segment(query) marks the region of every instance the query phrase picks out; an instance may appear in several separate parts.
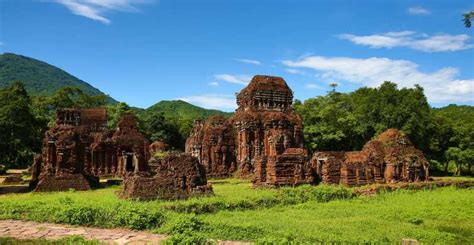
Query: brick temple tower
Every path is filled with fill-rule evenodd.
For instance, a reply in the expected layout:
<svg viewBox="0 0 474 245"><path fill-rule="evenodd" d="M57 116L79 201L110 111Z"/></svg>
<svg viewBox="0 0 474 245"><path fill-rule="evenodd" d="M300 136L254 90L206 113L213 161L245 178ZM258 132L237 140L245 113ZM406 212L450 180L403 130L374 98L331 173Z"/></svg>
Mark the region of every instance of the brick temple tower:
<svg viewBox="0 0 474 245"><path fill-rule="evenodd" d="M237 161L243 176L254 173L254 185L271 184L269 185L294 184L306 181L305 171L306 153L303 146L302 119L292 108L293 93L282 77L256 75L251 81L237 96L238 109L232 119L237 131L236 148Z"/></svg>

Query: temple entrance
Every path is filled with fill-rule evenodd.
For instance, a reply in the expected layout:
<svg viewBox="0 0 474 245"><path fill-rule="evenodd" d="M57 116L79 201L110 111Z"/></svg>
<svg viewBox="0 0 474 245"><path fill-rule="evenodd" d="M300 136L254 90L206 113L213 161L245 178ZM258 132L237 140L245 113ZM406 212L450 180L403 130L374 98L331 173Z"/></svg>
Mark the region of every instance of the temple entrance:
<svg viewBox="0 0 474 245"><path fill-rule="evenodd" d="M126 172L134 172L135 168L133 161L133 157L134 153L132 152L129 151L125 152L125 168Z"/></svg>

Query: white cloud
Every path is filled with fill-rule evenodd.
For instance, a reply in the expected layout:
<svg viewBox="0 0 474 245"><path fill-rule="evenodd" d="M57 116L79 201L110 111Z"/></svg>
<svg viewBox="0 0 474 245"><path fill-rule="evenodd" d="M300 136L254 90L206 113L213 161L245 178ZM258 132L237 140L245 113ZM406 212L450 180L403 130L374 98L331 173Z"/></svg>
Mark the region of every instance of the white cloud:
<svg viewBox="0 0 474 245"><path fill-rule="evenodd" d="M137 11L135 5L149 3L153 2L153 0L52 0L55 2L64 6L70 10L74 14L107 24L110 24L111 22L106 16L105 18L105 13L111 11Z"/></svg>
<svg viewBox="0 0 474 245"><path fill-rule="evenodd" d="M256 65L261 65L262 63L260 61L251 59L234 59L237 61L244 63Z"/></svg>
<svg viewBox="0 0 474 245"><path fill-rule="evenodd" d="M407 12L412 15L428 15L432 13L427 9L420 6L416 6L408 8Z"/></svg>
<svg viewBox="0 0 474 245"><path fill-rule="evenodd" d="M311 56L295 60L286 60L282 63L291 68L308 68L320 73L320 77L326 81L341 80L349 81L355 83L365 86L374 87L378 86L384 81L391 81L396 83L401 87L412 87L416 84L421 85L425 90L428 99L432 102L463 102L474 101L474 79L458 79L459 70L451 67L446 67L431 73L427 73L423 72L418 69L418 64L405 60L395 60L384 58L373 57L364 59L345 57L333 57Z"/></svg>
<svg viewBox="0 0 474 245"><path fill-rule="evenodd" d="M292 74L297 74L301 75L305 73L304 72L300 70L291 68L289 68L285 69L286 72Z"/></svg>
<svg viewBox="0 0 474 245"><path fill-rule="evenodd" d="M224 82L239 84L243 85L247 85L251 79L251 77L247 75L241 75L223 74L218 74L213 77L217 80L226 81Z"/></svg>
<svg viewBox="0 0 474 245"><path fill-rule="evenodd" d="M425 34L418 34L412 31L402 31L400 32L388 32L386 33L361 36L350 34L344 34L338 35L339 38L347 40L359 45L364 45L373 48L382 48L405 47L426 52L443 52L463 50L473 48L474 44L466 43L471 38L465 34L456 35L442 34L438 34L430 36Z"/></svg>
<svg viewBox="0 0 474 245"><path fill-rule="evenodd" d="M305 85L305 88L310 89L322 89L324 88L320 86L320 85L312 83L309 83Z"/></svg>
<svg viewBox="0 0 474 245"><path fill-rule="evenodd" d="M216 109L228 111L233 110L237 107L235 96L230 95L214 94L204 94L206 95L201 95L191 96L179 98L179 99L199 106L210 109Z"/></svg>
<svg viewBox="0 0 474 245"><path fill-rule="evenodd" d="M219 83L217 82L209 82L208 85L213 86L219 86Z"/></svg>

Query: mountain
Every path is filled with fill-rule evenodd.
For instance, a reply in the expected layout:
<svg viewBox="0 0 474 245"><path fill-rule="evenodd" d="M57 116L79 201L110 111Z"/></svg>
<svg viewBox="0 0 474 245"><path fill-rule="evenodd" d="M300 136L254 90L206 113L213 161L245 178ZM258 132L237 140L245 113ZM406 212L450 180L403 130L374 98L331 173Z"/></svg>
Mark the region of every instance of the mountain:
<svg viewBox="0 0 474 245"><path fill-rule="evenodd" d="M21 81L27 90L32 95L52 95L59 89L65 87L77 87L89 95L105 95L102 91L79 79L59 68L39 60L24 56L11 53L5 53L0 55L0 88L8 86L15 81ZM115 103L118 102L106 94L109 103Z"/></svg>
<svg viewBox="0 0 474 245"><path fill-rule="evenodd" d="M151 106L144 111L145 113L156 112L162 112L166 118L177 118L194 120L197 119L205 119L211 116L216 115L222 115L226 117L231 117L232 113L225 112L217 110L210 109L206 109L198 106L193 105L187 102L180 100L172 100L168 101L164 100L157 103Z"/></svg>

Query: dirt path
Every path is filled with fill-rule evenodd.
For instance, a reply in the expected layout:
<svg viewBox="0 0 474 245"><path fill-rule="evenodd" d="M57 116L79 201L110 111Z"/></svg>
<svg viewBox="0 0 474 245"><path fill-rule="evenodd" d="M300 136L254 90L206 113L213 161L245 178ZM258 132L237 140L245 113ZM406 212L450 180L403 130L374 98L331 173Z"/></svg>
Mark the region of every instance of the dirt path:
<svg viewBox="0 0 474 245"><path fill-rule="evenodd" d="M5 237L10 237L18 239L42 239L56 240L68 236L75 235L79 235L88 240L97 240L108 243L113 243L124 244L128 243L133 244L144 244L146 243L157 244L166 238L164 235L160 235L123 229L105 229L85 227L78 227L46 223L39 223L27 221L9 220L0 220L0 236Z"/></svg>
<svg viewBox="0 0 474 245"><path fill-rule="evenodd" d="M65 237L75 235L79 235L88 240L98 240L105 243L116 244L159 244L162 240L166 239L166 235L160 235L142 231L135 231L124 229L106 229L86 227L78 227L65 225L46 223L40 223L28 221L10 220L0 220L0 237L9 237L17 239L41 239L56 240ZM219 244L232 245L245 244L245 243L229 241L220 241Z"/></svg>

